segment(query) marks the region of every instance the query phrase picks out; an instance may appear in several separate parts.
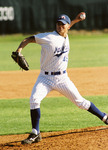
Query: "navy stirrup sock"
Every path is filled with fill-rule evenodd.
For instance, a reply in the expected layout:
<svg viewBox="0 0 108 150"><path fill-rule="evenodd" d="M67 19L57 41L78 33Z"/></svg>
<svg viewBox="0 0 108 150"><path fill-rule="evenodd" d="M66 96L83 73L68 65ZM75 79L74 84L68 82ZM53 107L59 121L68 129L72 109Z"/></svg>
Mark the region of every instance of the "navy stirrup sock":
<svg viewBox="0 0 108 150"><path fill-rule="evenodd" d="M31 115L31 119L32 127L33 128L37 130L37 134L39 134L40 130L39 131L39 127L40 113L40 108L35 109L31 110L30 111Z"/></svg>
<svg viewBox="0 0 108 150"><path fill-rule="evenodd" d="M95 115L102 120L105 115L105 113L101 112L91 101L91 105L89 109L88 110L89 112Z"/></svg>

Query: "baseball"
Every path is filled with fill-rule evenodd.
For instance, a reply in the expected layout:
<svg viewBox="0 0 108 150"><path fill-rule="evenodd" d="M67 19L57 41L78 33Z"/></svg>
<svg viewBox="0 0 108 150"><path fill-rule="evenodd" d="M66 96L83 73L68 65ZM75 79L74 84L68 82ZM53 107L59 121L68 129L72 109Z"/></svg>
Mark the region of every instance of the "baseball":
<svg viewBox="0 0 108 150"><path fill-rule="evenodd" d="M85 19L86 18L86 14L84 13L83 12L80 16L81 19Z"/></svg>

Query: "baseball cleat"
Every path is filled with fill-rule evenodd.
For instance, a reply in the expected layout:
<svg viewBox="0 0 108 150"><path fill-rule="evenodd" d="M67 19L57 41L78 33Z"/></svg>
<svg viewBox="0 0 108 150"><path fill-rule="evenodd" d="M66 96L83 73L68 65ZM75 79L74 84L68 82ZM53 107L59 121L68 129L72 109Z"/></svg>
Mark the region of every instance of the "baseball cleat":
<svg viewBox="0 0 108 150"><path fill-rule="evenodd" d="M41 139L41 134L39 133L38 135L31 133L28 137L28 138L22 141L21 144L27 144L36 143L40 141L41 141L42 137Z"/></svg>
<svg viewBox="0 0 108 150"><path fill-rule="evenodd" d="M103 122L108 125L108 114L106 114L103 119Z"/></svg>

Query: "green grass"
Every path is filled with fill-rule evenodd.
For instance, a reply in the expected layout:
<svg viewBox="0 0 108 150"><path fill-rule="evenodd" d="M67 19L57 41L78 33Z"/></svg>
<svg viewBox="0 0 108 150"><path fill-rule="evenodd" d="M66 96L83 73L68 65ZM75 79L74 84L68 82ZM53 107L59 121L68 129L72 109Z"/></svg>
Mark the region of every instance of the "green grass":
<svg viewBox="0 0 108 150"><path fill-rule="evenodd" d="M70 48L71 50L69 56L69 64L68 66L69 68L74 67L93 67L108 66L108 41L108 34L102 34L96 35L92 34L90 35L78 35L74 36L70 35Z"/></svg>
<svg viewBox="0 0 108 150"><path fill-rule="evenodd" d="M41 106L41 115L40 126L40 130L44 132L51 131L62 131L67 130L76 129L94 126L104 125L104 123L99 119L93 115L84 110L82 110L77 107L66 98L65 97L62 97L58 98L46 98L42 101ZM29 100L27 99L14 99L10 100L0 100L0 135L9 134L15 134L26 133L31 132L31 124L30 117L29 104ZM108 96L91 96L89 97L85 97L85 98L90 100L91 101L104 112L108 112L108 107L107 102Z"/></svg>
<svg viewBox="0 0 108 150"><path fill-rule="evenodd" d="M79 35L81 34L75 35L69 34L70 42L70 46L69 63L68 68L75 67L89 67L104 66L108 66L108 51L107 53L108 45L108 34L101 34L97 35L95 34L91 34ZM22 40L26 37L30 36L31 35L27 35L15 34L17 35L12 35L0 36L0 71L17 70L19 70L19 67L15 64L11 58L11 53L16 50ZM30 66L30 69L40 69L40 64L41 46L35 43L27 45L28 46L23 49L22 53L26 58Z"/></svg>

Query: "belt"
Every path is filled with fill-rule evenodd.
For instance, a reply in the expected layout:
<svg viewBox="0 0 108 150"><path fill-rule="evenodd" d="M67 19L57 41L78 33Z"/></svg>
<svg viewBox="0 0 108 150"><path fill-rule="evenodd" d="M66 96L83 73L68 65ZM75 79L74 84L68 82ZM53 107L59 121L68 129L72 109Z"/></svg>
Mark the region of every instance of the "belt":
<svg viewBox="0 0 108 150"><path fill-rule="evenodd" d="M45 71L45 73L44 71L45 75L60 75L66 73L66 70L62 71L54 72L49 72Z"/></svg>

